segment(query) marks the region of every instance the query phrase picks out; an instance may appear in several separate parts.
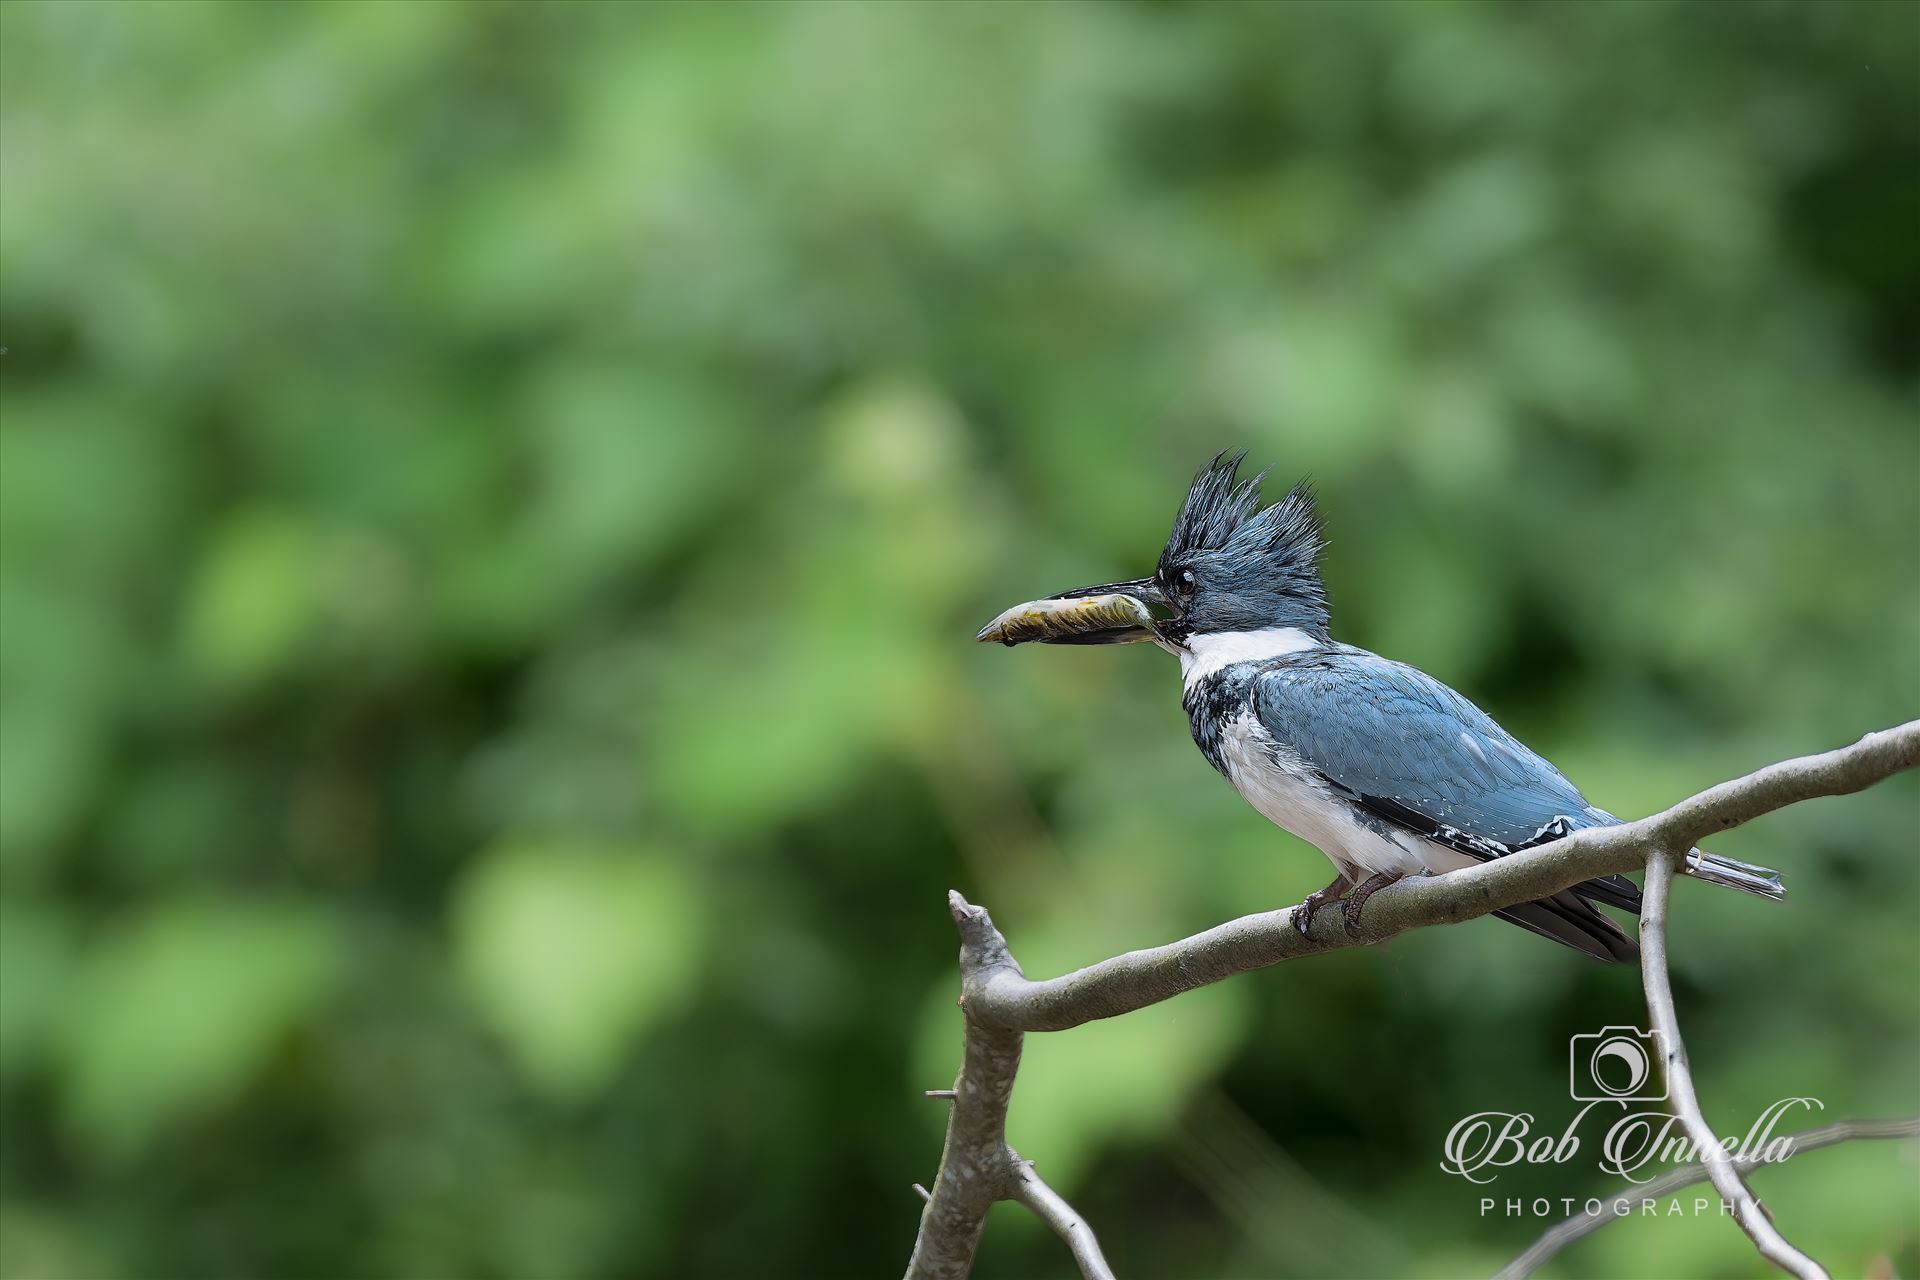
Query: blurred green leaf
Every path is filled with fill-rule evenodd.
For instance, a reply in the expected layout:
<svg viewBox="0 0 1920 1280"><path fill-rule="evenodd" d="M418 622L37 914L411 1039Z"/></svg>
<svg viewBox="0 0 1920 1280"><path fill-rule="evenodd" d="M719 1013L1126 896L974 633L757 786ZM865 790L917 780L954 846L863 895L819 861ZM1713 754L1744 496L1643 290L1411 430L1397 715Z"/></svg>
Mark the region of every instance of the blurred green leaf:
<svg viewBox="0 0 1920 1280"><path fill-rule="evenodd" d="M42 901L30 899L0 899L0 1078L37 1063L69 997L69 984L75 953L72 924L60 910Z"/></svg>
<svg viewBox="0 0 1920 1280"><path fill-rule="evenodd" d="M34 698L11 701L0 721L0 866L19 873L39 866L48 858L51 844L79 817L96 781L101 764L101 746L96 728L69 708Z"/></svg>
<svg viewBox="0 0 1920 1280"><path fill-rule="evenodd" d="M339 940L331 920L307 906L189 897L149 909L114 928L89 949L62 1013L61 1052L66 1061L65 1111L89 1144L115 1156L133 1152L173 1118L228 1098L240 1089L286 1034L312 1017L339 972Z"/></svg>
<svg viewBox="0 0 1920 1280"><path fill-rule="evenodd" d="M245 684L275 673L287 664L316 619L315 559L311 532L290 514L255 508L234 514L218 529L189 598L185 622L185 644L194 661L223 683Z"/></svg>
<svg viewBox="0 0 1920 1280"><path fill-rule="evenodd" d="M1247 998L1224 986L1188 1003L1145 1011L1136 1018L1089 1024L1086 1035L1050 1038L1032 1047L1025 1056L1019 1090L1009 1116L1010 1132L1019 1132L1025 1153L1046 1163L1048 1178L1075 1186L1103 1151L1125 1144L1144 1144L1164 1138L1195 1091L1215 1078L1239 1042L1248 1008Z"/></svg>
<svg viewBox="0 0 1920 1280"><path fill-rule="evenodd" d="M705 909L692 882L676 864L639 851L529 844L505 846L487 854L467 872L458 889L453 918L456 957L474 998L534 1085L557 1098L582 1101L604 1086L649 1028L684 1004L700 971Z"/></svg>
<svg viewBox="0 0 1920 1280"><path fill-rule="evenodd" d="M11 1276L70 1276L111 1277L128 1274L112 1257L111 1250L82 1216L51 1211L41 1205L15 1200L0 1200L0 1274Z"/></svg>

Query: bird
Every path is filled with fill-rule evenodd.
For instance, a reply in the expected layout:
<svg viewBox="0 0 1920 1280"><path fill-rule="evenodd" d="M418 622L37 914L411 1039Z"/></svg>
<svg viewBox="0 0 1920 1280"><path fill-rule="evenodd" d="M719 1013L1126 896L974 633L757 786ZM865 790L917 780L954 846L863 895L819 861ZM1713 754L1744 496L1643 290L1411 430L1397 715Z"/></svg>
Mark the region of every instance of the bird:
<svg viewBox="0 0 1920 1280"><path fill-rule="evenodd" d="M1194 477L1154 570L1148 577L1066 591L1005 610L977 634L982 642L1074 644L1152 643L1178 658L1192 738L1206 759L1260 815L1323 852L1337 874L1293 909L1291 923L1305 935L1319 911L1338 900L1347 932L1357 935L1367 900L1380 889L1410 875L1441 875L1563 838L1576 830L1619 824L1620 819L1590 803L1569 779L1454 688L1414 667L1335 640L1320 562L1326 543L1312 485L1303 481L1270 505L1261 499L1266 472L1240 479L1245 451L1216 455ZM1493 914L1604 962L1631 961L1638 946L1596 903L1638 914L1642 894L1625 876L1607 875ZM1681 869L1695 878L1777 900L1785 896L1779 872L1694 849Z"/></svg>

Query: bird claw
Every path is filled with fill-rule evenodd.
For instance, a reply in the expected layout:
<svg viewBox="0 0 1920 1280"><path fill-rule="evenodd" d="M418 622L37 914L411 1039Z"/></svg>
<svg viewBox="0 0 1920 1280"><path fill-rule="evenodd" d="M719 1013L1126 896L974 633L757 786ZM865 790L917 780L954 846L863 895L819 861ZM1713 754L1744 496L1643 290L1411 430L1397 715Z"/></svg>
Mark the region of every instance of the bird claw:
<svg viewBox="0 0 1920 1280"><path fill-rule="evenodd" d="M1325 887L1310 894L1299 904L1294 907L1290 915L1290 923L1304 937L1309 936L1313 919L1322 908L1352 887L1344 872Z"/></svg>
<svg viewBox="0 0 1920 1280"><path fill-rule="evenodd" d="M1366 903L1375 892L1397 882L1405 877L1408 873L1387 871L1377 873L1358 884L1343 904L1343 922L1345 930L1349 937L1358 938L1360 934L1361 914Z"/></svg>

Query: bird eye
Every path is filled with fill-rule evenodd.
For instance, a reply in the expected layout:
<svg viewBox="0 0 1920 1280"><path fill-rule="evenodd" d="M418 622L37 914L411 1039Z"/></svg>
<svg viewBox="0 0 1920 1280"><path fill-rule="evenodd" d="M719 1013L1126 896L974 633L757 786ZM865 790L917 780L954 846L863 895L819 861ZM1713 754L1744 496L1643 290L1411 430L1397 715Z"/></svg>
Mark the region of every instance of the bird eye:
<svg viewBox="0 0 1920 1280"><path fill-rule="evenodd" d="M1180 571L1173 592L1181 598L1190 598L1195 592L1197 585L1196 575L1189 569Z"/></svg>

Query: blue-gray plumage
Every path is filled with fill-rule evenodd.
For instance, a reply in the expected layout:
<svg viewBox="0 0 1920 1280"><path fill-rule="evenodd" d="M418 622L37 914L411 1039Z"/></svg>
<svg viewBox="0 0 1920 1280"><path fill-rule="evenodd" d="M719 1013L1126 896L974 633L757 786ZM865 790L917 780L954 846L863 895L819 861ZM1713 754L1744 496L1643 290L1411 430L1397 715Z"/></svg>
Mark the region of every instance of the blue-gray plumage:
<svg viewBox="0 0 1920 1280"><path fill-rule="evenodd" d="M1323 545L1310 491L1299 485L1273 506L1260 507L1257 478L1238 481L1239 456L1220 457L1197 475L1152 578L1077 590L1008 610L981 632L981 640L1086 644L1150 640L1179 657L1192 736L1208 760L1263 816L1322 849L1340 874L1295 914L1303 929L1319 907L1351 888L1345 909L1351 926L1372 891L1407 874L1439 874L1618 819L1588 803L1573 783L1455 690L1414 668L1332 640L1317 560ZM1594 903L1638 911L1640 892L1625 878L1611 875L1496 915L1604 960L1630 959L1635 945ZM1699 878L1771 897L1781 896L1777 873L1695 850L1686 869ZM1158 619L1148 606L1171 611Z"/></svg>
<svg viewBox="0 0 1920 1280"><path fill-rule="evenodd" d="M1560 818L1576 829L1606 820L1556 768L1520 743L1466 698L1419 670L1346 645L1334 645L1265 663L1251 690L1252 704L1263 727L1351 798L1391 815L1415 814L1471 838L1513 849L1530 843Z"/></svg>

